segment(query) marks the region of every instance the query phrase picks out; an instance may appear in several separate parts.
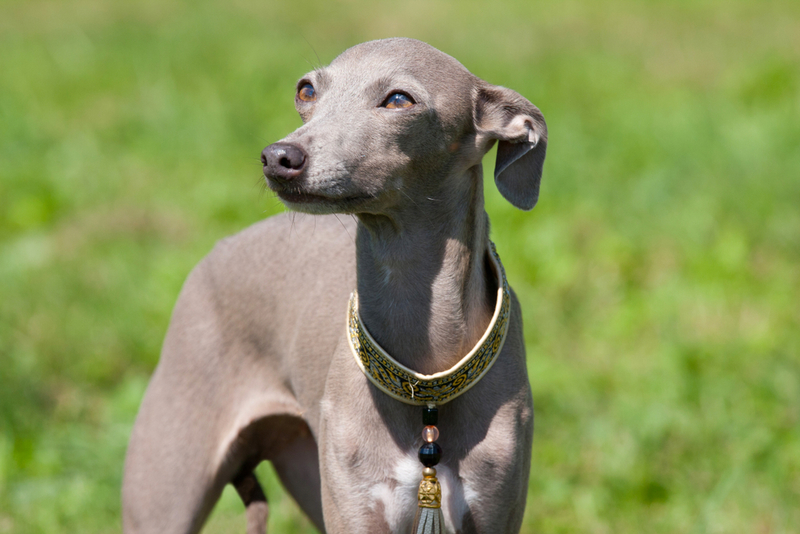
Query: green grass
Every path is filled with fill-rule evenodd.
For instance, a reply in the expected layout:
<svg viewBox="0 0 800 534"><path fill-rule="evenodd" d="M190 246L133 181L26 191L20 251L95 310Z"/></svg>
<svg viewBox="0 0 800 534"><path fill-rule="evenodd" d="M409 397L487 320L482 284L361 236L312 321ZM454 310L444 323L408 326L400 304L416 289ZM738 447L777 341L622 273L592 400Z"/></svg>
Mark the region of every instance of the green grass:
<svg viewBox="0 0 800 534"><path fill-rule="evenodd" d="M800 533L800 171L800 4L790 1L592 2L588 1L310 2L204 1L0 0L0 533L118 532L121 470L127 439L182 281L215 241L283 208L260 187L259 151L300 124L292 105L294 80L362 40L398 35L421 38L456 57L478 76L519 91L544 110L551 139L540 203L532 213L515 212L487 182L487 205L499 250L524 307L530 376L537 410L530 489L523 533ZM258 470L272 498L272 532L313 532L265 465ZM234 492L227 490L209 525L208 532L244 531L244 518Z"/></svg>

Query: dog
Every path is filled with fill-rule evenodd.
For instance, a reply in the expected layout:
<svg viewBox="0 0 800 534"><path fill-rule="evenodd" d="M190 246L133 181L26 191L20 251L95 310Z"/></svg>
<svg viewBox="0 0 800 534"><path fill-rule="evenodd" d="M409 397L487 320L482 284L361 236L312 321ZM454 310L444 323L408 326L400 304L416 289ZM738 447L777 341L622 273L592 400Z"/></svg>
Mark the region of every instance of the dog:
<svg viewBox="0 0 800 534"><path fill-rule="evenodd" d="M159 361L137 416L126 458L123 488L123 524L125 533L198 533L227 483L233 483L246 504L249 534L264 532L269 507L252 470L263 460L271 461L281 481L320 533L410 533L416 509L421 468L416 455L421 443L419 409L385 394L354 360L353 338L347 329L351 295L357 291L357 315L373 339L401 366L429 376L453 367L482 340L496 308L501 275L492 257L483 193L482 156L498 142L495 183L503 197L516 207L528 211L537 203L548 132L540 110L515 91L484 82L451 57L422 42L404 37L362 43L345 51L328 66L310 72L298 81L295 103L304 125L261 153L268 187L295 213L273 216L219 243L189 275L174 310ZM507 332L493 366L465 393L439 407L441 460L437 467L445 531L452 533L514 533L520 530L527 493L533 430L533 402L527 375L520 306L512 291L509 298Z"/></svg>

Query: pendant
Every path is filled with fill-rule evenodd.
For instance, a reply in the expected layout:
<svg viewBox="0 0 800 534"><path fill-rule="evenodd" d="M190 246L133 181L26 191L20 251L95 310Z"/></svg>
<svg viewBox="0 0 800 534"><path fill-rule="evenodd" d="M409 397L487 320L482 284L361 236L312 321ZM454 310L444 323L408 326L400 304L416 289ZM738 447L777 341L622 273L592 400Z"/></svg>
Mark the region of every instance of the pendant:
<svg viewBox="0 0 800 534"><path fill-rule="evenodd" d="M419 451L418 457L424 466L423 477L418 490L418 506L411 534L444 534L444 520L441 508L441 486L436 477L436 470L434 466L438 464L443 451L436 441L440 435L437 427L438 419L438 408L434 405L429 405L423 408L423 421L424 427L422 433L424 443Z"/></svg>

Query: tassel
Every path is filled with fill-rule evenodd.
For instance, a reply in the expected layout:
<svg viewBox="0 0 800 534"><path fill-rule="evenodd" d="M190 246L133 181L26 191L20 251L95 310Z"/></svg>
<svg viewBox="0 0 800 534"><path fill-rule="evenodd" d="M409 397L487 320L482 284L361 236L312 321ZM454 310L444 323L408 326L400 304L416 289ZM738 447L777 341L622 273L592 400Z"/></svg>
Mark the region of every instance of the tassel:
<svg viewBox="0 0 800 534"><path fill-rule="evenodd" d="M413 534L444 534L444 520L442 512L440 508L419 508L416 516L413 530Z"/></svg>
<svg viewBox="0 0 800 534"><path fill-rule="evenodd" d="M423 471L424 478L420 483L418 494L418 508L412 530L412 534L444 534L444 520L441 508L441 487L436 477L436 470L431 467L426 467Z"/></svg>

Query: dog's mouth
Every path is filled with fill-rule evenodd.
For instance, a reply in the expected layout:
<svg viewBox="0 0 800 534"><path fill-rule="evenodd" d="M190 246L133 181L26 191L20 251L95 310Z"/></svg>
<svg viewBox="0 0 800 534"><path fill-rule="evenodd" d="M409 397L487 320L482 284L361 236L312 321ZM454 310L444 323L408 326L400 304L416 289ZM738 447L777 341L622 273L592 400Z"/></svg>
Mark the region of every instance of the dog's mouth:
<svg viewBox="0 0 800 534"><path fill-rule="evenodd" d="M339 184L338 176L335 172L321 181L328 187L309 187L307 183L308 176L301 172L289 178L274 175L266 165L263 173L268 187L290 210L319 214L332 213L352 213L374 198L374 196L362 191L348 191Z"/></svg>
<svg viewBox="0 0 800 534"><path fill-rule="evenodd" d="M276 196L290 208L299 211L310 211L316 213L320 213L347 212L371 198L367 195L339 196L329 196L317 194L313 194L295 190L284 189L276 191Z"/></svg>
<svg viewBox="0 0 800 534"><path fill-rule="evenodd" d="M288 203L297 204L327 204L335 202L338 199L322 195L306 193L301 191L291 190L280 190L275 193L281 200Z"/></svg>

